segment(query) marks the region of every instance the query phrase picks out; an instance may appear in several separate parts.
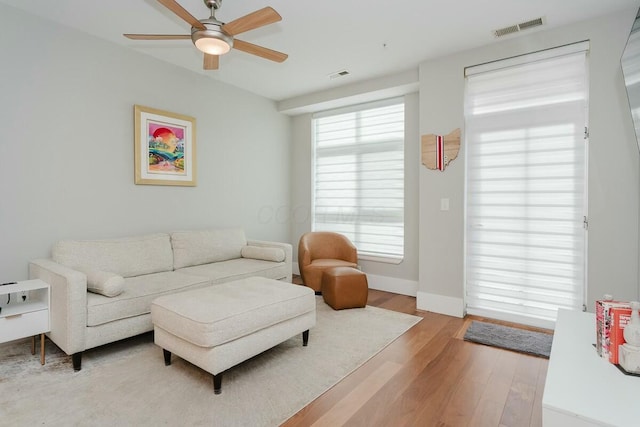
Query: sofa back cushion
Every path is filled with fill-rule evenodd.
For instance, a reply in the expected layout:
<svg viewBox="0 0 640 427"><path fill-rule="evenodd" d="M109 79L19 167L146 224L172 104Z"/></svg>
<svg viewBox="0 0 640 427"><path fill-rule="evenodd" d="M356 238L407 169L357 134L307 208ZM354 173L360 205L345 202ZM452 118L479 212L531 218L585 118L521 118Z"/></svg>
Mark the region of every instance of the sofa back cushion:
<svg viewBox="0 0 640 427"><path fill-rule="evenodd" d="M81 271L96 270L114 273L123 277L130 277L159 272L172 270L173 264L173 256L169 234L153 234L144 236L98 240L69 240L61 241L55 244L52 251L52 257L54 261L64 265Z"/></svg>
<svg viewBox="0 0 640 427"><path fill-rule="evenodd" d="M240 228L225 229L179 232L175 232L171 234L171 242L173 249L173 263L174 269L205 264L207 263L224 261L241 257L241 250L247 243L244 230Z"/></svg>

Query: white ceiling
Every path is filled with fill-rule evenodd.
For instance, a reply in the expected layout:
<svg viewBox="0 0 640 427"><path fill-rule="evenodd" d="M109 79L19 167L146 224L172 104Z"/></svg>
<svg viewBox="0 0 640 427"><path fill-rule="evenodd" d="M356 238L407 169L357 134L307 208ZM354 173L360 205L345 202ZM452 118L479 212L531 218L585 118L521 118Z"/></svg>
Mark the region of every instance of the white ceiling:
<svg viewBox="0 0 640 427"><path fill-rule="evenodd" d="M288 60L280 64L234 50L221 58L219 71L202 71L202 57L189 40L173 41L133 41L123 37L122 33L177 34L190 34L190 26L154 0L57 0L53 1L23 0L0 0L1 2L74 28L269 98L280 100L415 68L424 60L496 42L492 30L544 16L548 29L626 9L638 7L638 0L408 0L383 1L359 0L225 0L216 15L219 20L227 22L266 6L272 6L284 18L281 22L242 34L237 38L290 54ZM208 18L208 10L201 0L178 0L180 4L198 19ZM327 75L345 69L351 72L349 76L331 80ZM524 32L508 37L520 37Z"/></svg>

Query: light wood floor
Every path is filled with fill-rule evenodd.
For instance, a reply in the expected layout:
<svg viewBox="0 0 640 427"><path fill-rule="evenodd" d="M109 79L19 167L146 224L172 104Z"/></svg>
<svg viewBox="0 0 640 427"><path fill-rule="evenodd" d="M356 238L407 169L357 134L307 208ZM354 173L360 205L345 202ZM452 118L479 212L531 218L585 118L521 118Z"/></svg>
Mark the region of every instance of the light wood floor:
<svg viewBox="0 0 640 427"><path fill-rule="evenodd" d="M374 306L420 316L424 319L362 366L289 419L283 426L403 426L495 426L520 427L541 425L541 402L548 362L544 359L463 341L462 337L470 321L429 312L417 311L415 298L370 289L368 304Z"/></svg>

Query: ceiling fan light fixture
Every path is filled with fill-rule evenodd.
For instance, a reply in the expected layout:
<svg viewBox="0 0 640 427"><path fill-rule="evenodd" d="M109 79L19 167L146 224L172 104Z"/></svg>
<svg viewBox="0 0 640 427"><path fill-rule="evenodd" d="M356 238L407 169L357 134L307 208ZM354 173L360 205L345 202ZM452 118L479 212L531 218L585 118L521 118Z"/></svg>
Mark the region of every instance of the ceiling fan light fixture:
<svg viewBox="0 0 640 427"><path fill-rule="evenodd" d="M215 55L221 55L227 53L230 49L230 45L226 42L217 38L211 37L203 37L198 39L194 42L196 47L201 51L208 54Z"/></svg>
<svg viewBox="0 0 640 427"><path fill-rule="evenodd" d="M233 45L233 38L224 33L220 29L220 23L216 22L209 23L208 20L203 20L203 24L208 28L204 30L200 30L193 27L191 37L193 42L197 49L207 54L214 55L222 55L228 52Z"/></svg>

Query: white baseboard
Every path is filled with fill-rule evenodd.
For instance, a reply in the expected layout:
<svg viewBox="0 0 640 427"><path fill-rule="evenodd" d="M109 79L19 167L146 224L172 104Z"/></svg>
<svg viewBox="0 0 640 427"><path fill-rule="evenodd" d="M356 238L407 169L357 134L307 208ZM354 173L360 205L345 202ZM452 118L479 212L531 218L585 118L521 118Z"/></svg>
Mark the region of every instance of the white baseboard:
<svg viewBox="0 0 640 427"><path fill-rule="evenodd" d="M370 289L385 291L403 295L413 296L414 298L417 294L418 282L409 280L390 277L371 274L367 274L367 280ZM299 275L299 267L297 263L292 263L292 270L294 275Z"/></svg>
<svg viewBox="0 0 640 427"><path fill-rule="evenodd" d="M463 299L424 292L418 292L418 282L409 280L377 275L371 274L367 274L369 288L384 291L410 296L417 297L416 305L417 309L462 318L464 317L464 304ZM293 274L299 275L299 267L297 263L292 263Z"/></svg>
<svg viewBox="0 0 640 427"><path fill-rule="evenodd" d="M464 304L463 299L424 292L418 292L416 305L418 310L429 311L450 316L462 318L464 317Z"/></svg>
<svg viewBox="0 0 640 427"><path fill-rule="evenodd" d="M384 276L369 274L367 274L367 279L370 290L371 289L379 290L398 294L416 297L418 286L418 282L409 280Z"/></svg>

